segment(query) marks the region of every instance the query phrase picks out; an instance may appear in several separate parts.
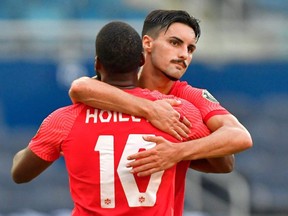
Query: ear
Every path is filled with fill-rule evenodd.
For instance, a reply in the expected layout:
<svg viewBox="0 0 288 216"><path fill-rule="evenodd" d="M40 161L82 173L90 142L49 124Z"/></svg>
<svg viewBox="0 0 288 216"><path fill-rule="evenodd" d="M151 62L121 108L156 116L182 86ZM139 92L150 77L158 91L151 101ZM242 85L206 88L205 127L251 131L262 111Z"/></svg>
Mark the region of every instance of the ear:
<svg viewBox="0 0 288 216"><path fill-rule="evenodd" d="M95 56L94 61L94 71L96 72L97 71L96 67L97 61L97 56Z"/></svg>
<svg viewBox="0 0 288 216"><path fill-rule="evenodd" d="M97 56L96 55L94 62L94 69L95 71L99 71L100 70L102 66L101 62Z"/></svg>
<svg viewBox="0 0 288 216"><path fill-rule="evenodd" d="M144 53L141 53L141 56L140 63L139 67L142 67L143 66L145 62L145 58Z"/></svg>
<svg viewBox="0 0 288 216"><path fill-rule="evenodd" d="M142 39L142 45L145 53L146 52L151 52L153 40L154 39L147 35L144 35Z"/></svg>

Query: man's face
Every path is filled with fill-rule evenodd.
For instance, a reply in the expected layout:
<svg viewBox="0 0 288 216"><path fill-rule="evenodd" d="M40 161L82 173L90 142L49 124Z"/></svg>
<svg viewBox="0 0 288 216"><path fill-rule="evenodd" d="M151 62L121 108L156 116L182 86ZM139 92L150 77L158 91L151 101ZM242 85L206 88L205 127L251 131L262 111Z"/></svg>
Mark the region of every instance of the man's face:
<svg viewBox="0 0 288 216"><path fill-rule="evenodd" d="M152 39L152 43L150 55L152 64L155 68L155 69L159 70L172 80L178 80L183 76L192 60L193 53L196 48L196 42L194 30L190 27L184 24L180 23L174 23L167 29L169 30L164 29L160 32L157 38Z"/></svg>

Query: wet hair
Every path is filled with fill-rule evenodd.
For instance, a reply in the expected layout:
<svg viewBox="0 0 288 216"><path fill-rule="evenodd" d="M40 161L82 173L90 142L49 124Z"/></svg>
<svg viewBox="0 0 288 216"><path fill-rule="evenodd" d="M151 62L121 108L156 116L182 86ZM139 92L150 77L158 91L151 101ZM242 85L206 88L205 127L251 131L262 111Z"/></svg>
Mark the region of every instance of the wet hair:
<svg viewBox="0 0 288 216"><path fill-rule="evenodd" d="M96 38L95 46L96 54L103 66L107 72L118 73L124 73L139 69L142 56L142 41L140 36L135 29L126 23L118 21L114 21L105 25L99 32Z"/></svg>
<svg viewBox="0 0 288 216"><path fill-rule="evenodd" d="M186 12L187 11L179 10L155 10L148 14L144 22L143 28L142 31L142 36L147 35L151 36L152 38L156 38L161 31L161 30L166 29L165 31L167 31L171 24L176 23L181 23L191 27L194 31L196 40L197 42L201 34L200 26L199 23L200 21Z"/></svg>

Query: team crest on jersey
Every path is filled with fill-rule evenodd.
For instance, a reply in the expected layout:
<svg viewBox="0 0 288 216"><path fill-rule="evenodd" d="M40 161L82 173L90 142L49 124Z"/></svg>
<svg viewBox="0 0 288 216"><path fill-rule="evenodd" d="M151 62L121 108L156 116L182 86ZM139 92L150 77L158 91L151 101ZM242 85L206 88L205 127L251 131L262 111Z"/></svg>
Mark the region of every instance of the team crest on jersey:
<svg viewBox="0 0 288 216"><path fill-rule="evenodd" d="M206 90L203 90L202 93L203 98L204 98L212 102L217 103L219 102Z"/></svg>

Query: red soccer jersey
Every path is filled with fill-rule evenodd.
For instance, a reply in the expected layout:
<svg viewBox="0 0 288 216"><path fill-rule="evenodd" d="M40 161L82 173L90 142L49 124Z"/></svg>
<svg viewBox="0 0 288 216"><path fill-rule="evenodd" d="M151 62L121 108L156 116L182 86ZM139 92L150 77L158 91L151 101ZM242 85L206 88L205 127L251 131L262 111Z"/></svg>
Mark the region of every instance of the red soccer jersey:
<svg viewBox="0 0 288 216"><path fill-rule="evenodd" d="M200 110L202 117L203 121L206 122L208 121L210 117L215 116L213 115L229 114L229 113L226 109L222 107L218 101L205 89L201 89L193 87L186 82L184 81L175 81L171 89L169 94L174 95L177 97L182 98L188 101L198 108Z"/></svg>
<svg viewBox="0 0 288 216"><path fill-rule="evenodd" d="M171 94L184 99L188 101L194 105L201 113L203 121L206 122L210 119L209 118L215 115L229 114L229 112L219 104L219 103L207 90L203 89L195 88L189 85L184 81L176 81L173 85L169 94ZM181 216L183 215L185 191L185 180L188 167L189 169L190 161L182 161L177 164L176 176L175 187L175 201L174 216ZM193 123L192 125L193 129L194 127Z"/></svg>
<svg viewBox="0 0 288 216"><path fill-rule="evenodd" d="M144 119L131 116L116 112L95 109L82 104L76 104L70 106L64 107L57 110L48 116L43 122L37 133L33 138L29 144L30 149L37 155L43 159L49 161L54 161L63 153L69 177L71 195L74 203L73 216L100 215L135 215L139 216L143 215L166 215L164 216L174 215L175 181L176 166L164 171L159 172L147 177L139 177L135 176L129 172L130 168L126 168L127 160L127 156L135 153L141 150L152 148L156 144L147 142L142 139L142 135L146 134L151 135L162 136L171 141L176 142L174 138L160 131L151 125ZM187 102L183 101L181 106L177 107L178 111L183 115L187 117L194 126L191 134L191 138L198 138L209 134L209 131L202 121L200 112L194 106ZM137 96L140 96L152 100L165 98L170 96L165 96L157 92L152 92L138 88L127 91Z"/></svg>

